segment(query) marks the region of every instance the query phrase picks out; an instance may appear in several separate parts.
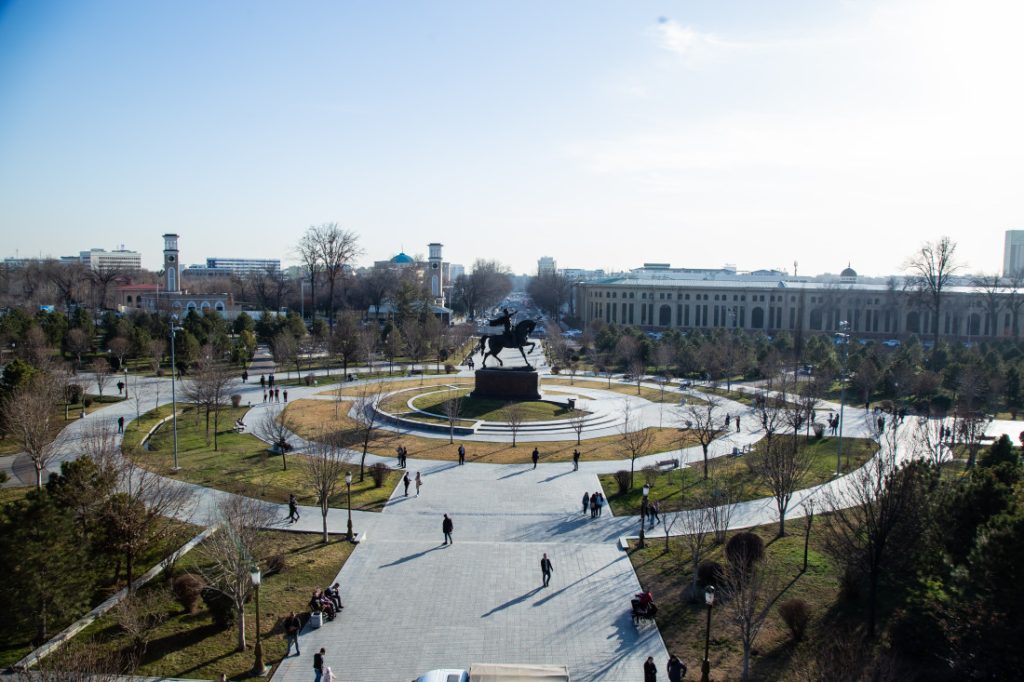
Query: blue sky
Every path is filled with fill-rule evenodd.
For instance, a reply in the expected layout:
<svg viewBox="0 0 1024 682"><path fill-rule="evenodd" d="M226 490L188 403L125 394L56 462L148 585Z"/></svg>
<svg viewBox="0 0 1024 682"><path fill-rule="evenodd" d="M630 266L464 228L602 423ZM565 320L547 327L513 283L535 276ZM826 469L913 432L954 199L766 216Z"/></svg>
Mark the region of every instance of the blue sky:
<svg viewBox="0 0 1024 682"><path fill-rule="evenodd" d="M539 255L553 255L562 266L625 268L656 260L683 266L790 267L798 259L801 273L838 271L849 261L864 274L893 273L922 241L950 234L973 271L998 270L1004 229L1024 228L1021 66L1021 3L986 0L878 0L763 2L118 2L15 0L0 5L0 256L68 253L123 243L144 253L144 265L157 267L163 231L181 233L184 262L200 262L209 255L289 258L300 233L310 224L335 221L360 233L366 262L443 241L447 259L468 264L476 257L496 257L520 272L532 270Z"/></svg>

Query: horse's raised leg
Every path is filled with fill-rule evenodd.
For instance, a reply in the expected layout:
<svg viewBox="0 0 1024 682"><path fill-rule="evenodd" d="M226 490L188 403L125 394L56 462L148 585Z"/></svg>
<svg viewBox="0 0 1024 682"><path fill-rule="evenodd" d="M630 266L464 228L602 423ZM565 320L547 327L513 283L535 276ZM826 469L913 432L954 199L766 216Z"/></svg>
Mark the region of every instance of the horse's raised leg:
<svg viewBox="0 0 1024 682"><path fill-rule="evenodd" d="M532 365L530 364L528 359L524 350L524 346L519 346L518 348L520 351L525 363L527 367L532 368Z"/></svg>

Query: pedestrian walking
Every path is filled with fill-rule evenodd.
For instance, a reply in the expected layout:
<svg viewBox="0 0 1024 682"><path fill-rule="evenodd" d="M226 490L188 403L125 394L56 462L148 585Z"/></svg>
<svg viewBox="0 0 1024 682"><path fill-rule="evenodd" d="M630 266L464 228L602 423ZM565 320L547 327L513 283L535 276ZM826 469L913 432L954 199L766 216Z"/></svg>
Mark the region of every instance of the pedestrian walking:
<svg viewBox="0 0 1024 682"><path fill-rule="evenodd" d="M290 524L298 521L300 517L297 507L297 500L294 494L290 494L288 502L289 512L289 517L288 517Z"/></svg>
<svg viewBox="0 0 1024 682"><path fill-rule="evenodd" d="M396 452L397 466L403 469L404 465L402 454L402 448L400 445L395 448Z"/></svg>
<svg viewBox="0 0 1024 682"><path fill-rule="evenodd" d="M275 385L275 378L274 374L270 373L268 381L270 387L274 387Z"/></svg>
<svg viewBox="0 0 1024 682"><path fill-rule="evenodd" d="M595 492L590 495L590 508L591 518L596 518L598 505L597 500L597 493Z"/></svg>
<svg viewBox="0 0 1024 682"><path fill-rule="evenodd" d="M735 424L736 432L740 432L740 417L737 415L735 418Z"/></svg>
<svg viewBox="0 0 1024 682"><path fill-rule="evenodd" d="M267 392L265 389L263 392L263 402L266 403L268 398Z"/></svg>
<svg viewBox="0 0 1024 682"><path fill-rule="evenodd" d="M649 656L643 666L644 674L644 682L656 682L657 678L657 668L654 662L653 656Z"/></svg>
<svg viewBox="0 0 1024 682"><path fill-rule="evenodd" d="M585 514L588 512L590 505L590 494L584 492L582 500L583 513Z"/></svg>
<svg viewBox="0 0 1024 682"><path fill-rule="evenodd" d="M446 514L444 514L444 518L442 524L442 529L444 537L443 545L454 544L452 537L453 527L453 520Z"/></svg>
<svg viewBox="0 0 1024 682"><path fill-rule="evenodd" d="M648 519L649 513L649 507L650 503L647 497L645 495L642 499L640 507L641 515L641 525L643 526L644 522Z"/></svg>
<svg viewBox="0 0 1024 682"><path fill-rule="evenodd" d="M578 472L578 467L579 463L580 455L578 448L575 448L573 452L573 470Z"/></svg>
<svg viewBox="0 0 1024 682"><path fill-rule="evenodd" d="M465 462L465 446L460 444L458 451L458 461L459 465L463 465Z"/></svg>
<svg viewBox="0 0 1024 682"><path fill-rule="evenodd" d="M406 472L403 479L404 487L404 496L408 498L409 491L409 487L411 483L411 480L408 472Z"/></svg>
<svg viewBox="0 0 1024 682"><path fill-rule="evenodd" d="M248 376L247 370L243 370L242 375L242 379L243 383L247 383Z"/></svg>
<svg viewBox="0 0 1024 682"><path fill-rule="evenodd" d="M321 648L319 652L314 655L313 666L315 673L315 678L314 682L322 682L324 667L324 657L326 653L325 648Z"/></svg>
<svg viewBox="0 0 1024 682"><path fill-rule="evenodd" d="M533 450L532 454L533 468L536 469L539 458L539 450L535 447Z"/></svg>
<svg viewBox="0 0 1024 682"><path fill-rule="evenodd" d="M125 421L124 416L119 416L117 420L118 429L118 433L123 434L124 432L124 425Z"/></svg>
<svg viewBox="0 0 1024 682"><path fill-rule="evenodd" d="M288 400L288 394L287 390L284 390L283 393L283 400L286 404Z"/></svg>
<svg viewBox="0 0 1024 682"><path fill-rule="evenodd" d="M660 522L660 508L658 503L656 500L652 500L650 507L650 512L653 518L652 525L656 523Z"/></svg>
<svg viewBox="0 0 1024 682"><path fill-rule="evenodd" d="M674 654L670 656L667 666L668 678L669 682L682 682L687 672L687 666Z"/></svg>
<svg viewBox="0 0 1024 682"><path fill-rule="evenodd" d="M265 389L266 387L266 381L265 376L261 374L259 382L260 382L261 389Z"/></svg>
<svg viewBox="0 0 1024 682"><path fill-rule="evenodd" d="M280 401L280 393L281 393L280 389L275 387L274 391L275 393L275 401Z"/></svg>
<svg viewBox="0 0 1024 682"><path fill-rule="evenodd" d="M598 491L597 494L597 514L599 517L603 515L603 509L606 503L606 500L602 492Z"/></svg>
<svg viewBox="0 0 1024 682"><path fill-rule="evenodd" d="M548 587L553 569L552 563L545 552L541 560L541 564L543 587Z"/></svg>
<svg viewBox="0 0 1024 682"><path fill-rule="evenodd" d="M287 644L285 657L288 657L292 644L295 644L296 656L302 655L299 646L298 636L301 628L301 622L293 610L286 619L284 623L286 640Z"/></svg>
<svg viewBox="0 0 1024 682"><path fill-rule="evenodd" d="M420 489L422 485L421 475L420 472L416 472L415 480L416 492L416 497L419 497L420 493Z"/></svg>

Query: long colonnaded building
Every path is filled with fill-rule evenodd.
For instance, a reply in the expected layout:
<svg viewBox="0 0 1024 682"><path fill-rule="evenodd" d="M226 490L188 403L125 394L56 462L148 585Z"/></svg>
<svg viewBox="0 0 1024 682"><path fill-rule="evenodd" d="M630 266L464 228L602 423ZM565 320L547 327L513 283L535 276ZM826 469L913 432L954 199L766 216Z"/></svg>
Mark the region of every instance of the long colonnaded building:
<svg viewBox="0 0 1024 682"><path fill-rule="evenodd" d="M652 330L732 328L769 334L785 330L797 336L807 333L844 331L865 338L889 338L912 334L929 335L933 329L932 312L921 294L896 277L883 282L862 282L853 268L846 268L839 276L797 277L775 269L740 274L735 269L695 269L671 268L669 264L649 263L623 276L581 282L575 285L576 308L585 325L597 320L610 324L635 325ZM939 334L967 340L1016 336L1024 292L1010 288L989 290L975 286L960 285L943 288Z"/></svg>

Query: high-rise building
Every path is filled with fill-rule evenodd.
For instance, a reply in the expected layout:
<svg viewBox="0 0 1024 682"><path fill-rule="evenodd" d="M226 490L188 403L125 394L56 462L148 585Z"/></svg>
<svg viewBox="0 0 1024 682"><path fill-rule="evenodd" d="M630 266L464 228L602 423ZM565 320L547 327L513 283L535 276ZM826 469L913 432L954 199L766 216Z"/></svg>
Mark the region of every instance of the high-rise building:
<svg viewBox="0 0 1024 682"><path fill-rule="evenodd" d="M1003 277L1010 277L1022 272L1024 272L1024 230L1007 230L1005 234L1003 268Z"/></svg>
<svg viewBox="0 0 1024 682"><path fill-rule="evenodd" d="M538 270L537 272L538 276L552 275L556 274L556 262L554 258L546 256L544 256L538 259Z"/></svg>
<svg viewBox="0 0 1024 682"><path fill-rule="evenodd" d="M125 249L123 247L109 252L104 249L96 248L79 252L78 260L94 271L116 271L129 272L141 269L141 253Z"/></svg>

